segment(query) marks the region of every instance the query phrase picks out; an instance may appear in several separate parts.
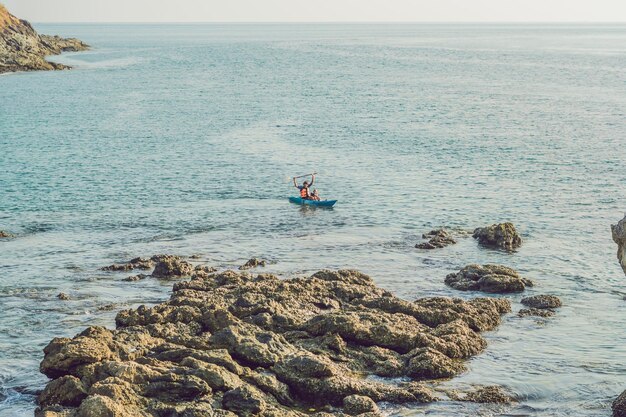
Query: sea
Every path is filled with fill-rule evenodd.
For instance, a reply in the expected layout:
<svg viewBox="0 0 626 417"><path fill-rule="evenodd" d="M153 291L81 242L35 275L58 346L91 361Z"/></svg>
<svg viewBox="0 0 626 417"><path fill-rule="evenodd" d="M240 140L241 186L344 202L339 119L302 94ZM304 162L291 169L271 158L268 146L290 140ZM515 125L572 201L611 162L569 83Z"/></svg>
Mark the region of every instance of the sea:
<svg viewBox="0 0 626 417"><path fill-rule="evenodd" d="M444 276L474 262L509 265L538 284L523 294L505 295L514 307L496 330L484 333L489 347L468 362L468 371L438 387L463 390L475 385L500 385L519 399L512 405L469 404L445 400L430 405L381 405L388 416L611 416L610 402L626 388L626 278L617 261L610 229L626 212L626 25L550 24L35 24L40 33L77 37L93 46L90 51L49 58L75 67L69 71L19 73L0 76L0 228L18 236L0 241L0 417L33 416L37 394L48 381L38 370L44 347L53 337L71 337L92 324L112 328L117 310L167 301L174 281L153 279L124 283L127 273L102 272L98 268L135 257L164 253L198 257L196 261L223 269L235 268L254 256L271 261L264 270L285 277L306 276L325 268L356 268L372 276L377 284L407 300L430 296L478 297L483 294L456 291L444 285ZM424 233L439 226L462 232L507 220L516 224L524 244L512 253L479 247L471 236L460 236L456 245L432 251L416 249ZM297 194L290 177L318 172L314 186L324 198L339 200L331 211L291 205L287 197ZM523 295L556 294L564 304L551 319L517 318ZM60 291L69 294L71 300L58 300Z"/></svg>

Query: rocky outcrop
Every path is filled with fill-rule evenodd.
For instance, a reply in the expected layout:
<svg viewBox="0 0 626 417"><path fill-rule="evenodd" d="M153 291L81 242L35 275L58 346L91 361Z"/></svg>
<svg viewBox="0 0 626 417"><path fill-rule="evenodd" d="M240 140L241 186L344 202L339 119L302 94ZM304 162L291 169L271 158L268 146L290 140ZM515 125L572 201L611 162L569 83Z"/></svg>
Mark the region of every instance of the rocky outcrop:
<svg viewBox="0 0 626 417"><path fill-rule="evenodd" d="M456 241L448 231L444 229L437 229L422 235L422 239L429 239L428 241L416 244L415 247L419 249L433 249L442 248L457 243Z"/></svg>
<svg viewBox="0 0 626 417"><path fill-rule="evenodd" d="M522 309L517 313L519 317L533 316L544 317L549 317L554 316L555 312L554 309L561 307L562 303L558 297L551 295L535 295L537 296L526 297L521 300L521 303L530 308Z"/></svg>
<svg viewBox="0 0 626 417"><path fill-rule="evenodd" d="M249 260L243 265L239 267L239 270L247 270L258 267L264 267L267 265L267 261L260 259L256 258L252 258Z"/></svg>
<svg viewBox="0 0 626 417"><path fill-rule="evenodd" d="M519 275L514 269L505 266L489 264L483 265L471 264L466 266L456 273L452 273L446 276L445 283L452 288L463 291L481 291L491 293L505 293L522 292L527 286L534 286L532 281Z"/></svg>
<svg viewBox="0 0 626 417"><path fill-rule="evenodd" d="M483 246L499 248L504 249L509 251L513 250L521 245L522 240L515 227L512 223L508 222L506 223L498 224L494 224L490 226L475 229L472 236Z"/></svg>
<svg viewBox="0 0 626 417"><path fill-rule="evenodd" d="M127 262L120 264L114 264L100 268L103 271L129 271L137 269L145 270L152 269L155 264L155 260L152 258L156 258L158 255L154 257L150 258L142 258L140 257L134 258Z"/></svg>
<svg viewBox="0 0 626 417"><path fill-rule="evenodd" d="M67 39L54 36L39 35L27 21L21 20L10 14L6 8L0 4L0 73L20 71L49 70L68 69L69 67L64 65L46 61L45 57L49 55L56 55L68 51L82 51L88 49L88 45L76 39L71 38Z"/></svg>
<svg viewBox="0 0 626 417"><path fill-rule="evenodd" d="M615 225L611 225L612 237L614 241L618 246L617 253L617 258L625 274L626 274L626 215L625 213L625 217L621 220Z"/></svg>
<svg viewBox="0 0 626 417"><path fill-rule="evenodd" d="M626 417L626 389L620 396L616 398L612 404L612 407L613 417Z"/></svg>
<svg viewBox="0 0 626 417"><path fill-rule="evenodd" d="M480 333L498 326L502 314L510 311L509 301L502 299L479 298L469 301L441 297L404 301L375 286L371 278L356 271L321 271L308 278L281 279L269 274L252 275L246 272L194 273L191 280L176 283L170 301L155 306L121 311L116 318L117 330L90 327L74 338L56 338L45 348L40 370L52 379L39 399L39 415L61 416L52 412L60 406L66 407L64 416L114 415L119 416L205 415L236 416L264 415L268 416L343 415L377 415L376 402L404 403L434 401L435 397L421 381L454 376L464 369L464 360L482 351L486 344ZM383 383L368 376L403 378L407 382ZM325 412L302 412L311 409Z"/></svg>

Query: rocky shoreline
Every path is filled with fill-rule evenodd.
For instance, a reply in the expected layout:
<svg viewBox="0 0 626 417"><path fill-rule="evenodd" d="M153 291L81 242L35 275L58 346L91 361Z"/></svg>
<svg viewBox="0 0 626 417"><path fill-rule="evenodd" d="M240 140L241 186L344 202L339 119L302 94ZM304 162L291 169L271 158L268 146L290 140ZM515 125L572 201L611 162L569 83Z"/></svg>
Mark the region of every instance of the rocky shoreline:
<svg viewBox="0 0 626 417"><path fill-rule="evenodd" d="M455 376L465 369L464 361L484 350L487 344L479 333L496 328L502 315L512 310L507 299L479 298L468 301L452 298L422 298L412 302L402 300L375 285L370 277L354 270L320 271L307 278L281 279L274 275L232 271L212 272L210 267L190 265L180 258L161 255L150 259L160 277L190 274L190 280L176 282L170 301L155 306L121 311L116 318L116 330L90 327L74 338L56 338L45 348L40 370L52 379L39 396L37 415L50 417L121 416L229 416L380 415L375 402L418 403L437 401L443 395L432 388L431 381ZM493 387L467 393L462 400L501 402L510 396ZM136 258L130 266L145 267L148 259ZM384 382L391 378L401 378L404 382ZM122 264L112 269L127 270Z"/></svg>
<svg viewBox="0 0 626 417"><path fill-rule="evenodd" d="M39 35L27 21L19 19L8 12L9 11L0 3L0 74L5 73L22 71L55 70L69 69L70 67L65 65L46 61L46 56L59 54L67 52L83 51L89 49L88 45L75 38L62 38L58 36Z"/></svg>

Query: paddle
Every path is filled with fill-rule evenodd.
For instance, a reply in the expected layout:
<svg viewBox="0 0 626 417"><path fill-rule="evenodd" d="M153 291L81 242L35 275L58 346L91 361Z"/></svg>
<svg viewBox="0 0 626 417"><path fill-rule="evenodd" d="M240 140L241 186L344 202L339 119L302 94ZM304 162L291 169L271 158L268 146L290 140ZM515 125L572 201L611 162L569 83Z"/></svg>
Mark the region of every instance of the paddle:
<svg viewBox="0 0 626 417"><path fill-rule="evenodd" d="M315 172L313 173L304 175L293 177L295 179L306 177L314 175L317 175L317 172Z"/></svg>

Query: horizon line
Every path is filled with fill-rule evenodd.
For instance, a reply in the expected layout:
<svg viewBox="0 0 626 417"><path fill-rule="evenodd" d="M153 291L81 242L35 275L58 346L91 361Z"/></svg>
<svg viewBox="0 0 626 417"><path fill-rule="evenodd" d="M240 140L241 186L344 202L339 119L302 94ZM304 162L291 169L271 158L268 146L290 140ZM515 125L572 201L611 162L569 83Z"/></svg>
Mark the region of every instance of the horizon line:
<svg viewBox="0 0 626 417"><path fill-rule="evenodd" d="M517 24L521 25L536 24L603 24L626 25L626 20L622 21L578 21L574 20L570 21L552 21L548 20L534 21L453 21L355 21L287 21L283 20L269 21L241 20L233 20L213 21L209 20L205 21L165 21L156 20L152 21L30 21L36 24L436 24L509 24L513 25Z"/></svg>

